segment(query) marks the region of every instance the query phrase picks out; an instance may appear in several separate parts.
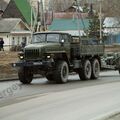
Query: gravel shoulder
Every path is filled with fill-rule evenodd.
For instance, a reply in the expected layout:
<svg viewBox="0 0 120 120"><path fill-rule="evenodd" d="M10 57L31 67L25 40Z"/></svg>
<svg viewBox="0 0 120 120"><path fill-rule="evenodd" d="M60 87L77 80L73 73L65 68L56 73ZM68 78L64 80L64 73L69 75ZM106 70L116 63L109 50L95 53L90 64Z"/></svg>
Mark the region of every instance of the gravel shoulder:
<svg viewBox="0 0 120 120"><path fill-rule="evenodd" d="M17 70L13 69L11 65L9 64L15 62L18 60L17 54L19 53L15 52L1 51L0 52L0 80L14 78L18 77L17 76Z"/></svg>

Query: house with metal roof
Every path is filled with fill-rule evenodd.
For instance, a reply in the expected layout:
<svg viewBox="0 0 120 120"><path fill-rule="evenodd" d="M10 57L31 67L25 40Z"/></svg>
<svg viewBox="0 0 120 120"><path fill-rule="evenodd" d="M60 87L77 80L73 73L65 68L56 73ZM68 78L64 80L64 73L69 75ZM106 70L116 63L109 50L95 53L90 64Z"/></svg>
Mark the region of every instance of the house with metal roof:
<svg viewBox="0 0 120 120"><path fill-rule="evenodd" d="M112 34L116 34L120 33L120 18L114 17L106 17L104 21L104 32L107 33Z"/></svg>
<svg viewBox="0 0 120 120"><path fill-rule="evenodd" d="M48 26L48 30L51 31L58 31L67 32L73 35L77 35L75 36L79 35L79 31L81 36L87 35L85 33L85 31L89 29L89 19L79 19L73 18L71 19L53 19L53 20L52 24Z"/></svg>
<svg viewBox="0 0 120 120"><path fill-rule="evenodd" d="M0 22L0 38L3 38L5 45L4 43L5 49L9 50L7 49L11 49L11 47L16 46L20 46L22 42L26 42L24 43L29 44L31 40L31 31L27 25L27 24L24 23L21 19L17 18L4 18L6 19L1 19Z"/></svg>
<svg viewBox="0 0 120 120"><path fill-rule="evenodd" d="M79 20L80 19L84 18L82 19L87 18L88 18L88 13L84 13L70 12L56 12L54 13L53 14L53 18L58 19L69 19L76 18L76 20L79 16Z"/></svg>
<svg viewBox="0 0 120 120"><path fill-rule="evenodd" d="M104 42L107 44L111 44L109 45L114 44L120 44L120 18L118 17L106 17L103 24L104 24L104 32L107 36L107 40Z"/></svg>
<svg viewBox="0 0 120 120"><path fill-rule="evenodd" d="M3 15L1 16L4 18L21 18L22 20L23 21L29 25L30 25L31 21L31 7L28 1L29 0L10 0L10 1L5 10L4 11Z"/></svg>

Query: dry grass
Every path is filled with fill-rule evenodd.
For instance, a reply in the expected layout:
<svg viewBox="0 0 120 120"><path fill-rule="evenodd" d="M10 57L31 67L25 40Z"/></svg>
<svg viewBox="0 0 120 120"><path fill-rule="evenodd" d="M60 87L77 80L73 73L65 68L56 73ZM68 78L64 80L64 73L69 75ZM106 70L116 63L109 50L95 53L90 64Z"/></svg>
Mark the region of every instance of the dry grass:
<svg viewBox="0 0 120 120"><path fill-rule="evenodd" d="M5 52L7 51L3 52L5 51L0 51L0 78L3 78L3 76L6 77L11 75L12 77L12 74L16 74L17 72L15 69L14 70L10 64L11 63L13 63L17 61L18 59L17 54L19 53L15 52Z"/></svg>
<svg viewBox="0 0 120 120"><path fill-rule="evenodd" d="M18 56L16 55L19 53L15 52L6 52L0 51L0 65L5 65L10 63L15 62L18 60Z"/></svg>

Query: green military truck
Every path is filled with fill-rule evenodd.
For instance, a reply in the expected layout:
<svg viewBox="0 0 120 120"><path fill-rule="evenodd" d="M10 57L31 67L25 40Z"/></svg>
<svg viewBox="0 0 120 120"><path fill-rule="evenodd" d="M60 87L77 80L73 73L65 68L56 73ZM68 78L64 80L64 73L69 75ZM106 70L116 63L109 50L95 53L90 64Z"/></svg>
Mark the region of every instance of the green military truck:
<svg viewBox="0 0 120 120"><path fill-rule="evenodd" d="M33 34L32 43L24 48L23 52L19 53L19 58L21 59L17 62L12 64L14 67L18 67L18 76L20 81L24 84L30 84L33 78L34 73L35 74L39 74L44 75L47 79L49 81L54 81L57 83L65 83L67 82L69 73L74 72L78 73L81 80L96 79L99 77L99 74L101 66L101 61L100 57L103 55L104 51L104 46L97 41L93 40L82 40L75 36L71 36L71 35L67 33L57 32L41 32L39 33L35 33Z"/></svg>

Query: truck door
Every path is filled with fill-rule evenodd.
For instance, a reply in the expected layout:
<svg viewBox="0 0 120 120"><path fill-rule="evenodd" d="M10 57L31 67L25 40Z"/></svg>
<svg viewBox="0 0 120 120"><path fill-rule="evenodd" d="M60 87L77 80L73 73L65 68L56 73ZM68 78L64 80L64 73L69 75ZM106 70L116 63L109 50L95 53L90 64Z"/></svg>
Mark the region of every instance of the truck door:
<svg viewBox="0 0 120 120"><path fill-rule="evenodd" d="M68 57L70 58L70 35L66 34L62 34L60 41L61 42L61 46L64 51L66 51Z"/></svg>

